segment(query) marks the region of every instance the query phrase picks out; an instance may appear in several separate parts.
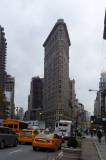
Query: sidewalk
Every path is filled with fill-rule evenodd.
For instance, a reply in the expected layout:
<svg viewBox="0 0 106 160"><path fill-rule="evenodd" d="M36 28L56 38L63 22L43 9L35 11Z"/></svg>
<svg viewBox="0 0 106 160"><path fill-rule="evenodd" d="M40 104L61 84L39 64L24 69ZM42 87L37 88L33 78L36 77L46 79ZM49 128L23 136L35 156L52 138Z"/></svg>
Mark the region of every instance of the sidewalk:
<svg viewBox="0 0 106 160"><path fill-rule="evenodd" d="M100 144L98 141L97 136L95 136L91 138L91 136L89 135L87 136L83 135L87 138L83 138L82 141L82 160L106 160L106 141L104 137L102 139ZM63 153L61 151L59 154L60 160L61 158Z"/></svg>
<svg viewBox="0 0 106 160"><path fill-rule="evenodd" d="M91 135L87 136L86 137L86 138L82 140L82 147L83 151L82 156L82 160L106 160L106 139L105 141L103 136L101 143L99 143L97 138L95 135L92 139L90 136Z"/></svg>
<svg viewBox="0 0 106 160"><path fill-rule="evenodd" d="M96 146L99 154L100 159L102 160L106 160L106 140L102 140L102 142L100 143L96 142Z"/></svg>
<svg viewBox="0 0 106 160"><path fill-rule="evenodd" d="M99 154L95 144L96 140L95 138L85 138L87 139L83 139L82 142L82 150L83 148L82 156L82 160L101 160L99 156Z"/></svg>

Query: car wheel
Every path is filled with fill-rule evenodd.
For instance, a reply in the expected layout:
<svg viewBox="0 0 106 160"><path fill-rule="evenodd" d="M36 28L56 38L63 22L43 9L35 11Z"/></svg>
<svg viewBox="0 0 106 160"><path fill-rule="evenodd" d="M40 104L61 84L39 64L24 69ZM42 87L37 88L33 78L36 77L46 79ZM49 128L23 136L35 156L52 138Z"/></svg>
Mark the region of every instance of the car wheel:
<svg viewBox="0 0 106 160"><path fill-rule="evenodd" d="M51 150L55 152L57 151L57 146L55 145L53 149Z"/></svg>
<svg viewBox="0 0 106 160"><path fill-rule="evenodd" d="M61 144L59 148L60 150L61 148Z"/></svg>
<svg viewBox="0 0 106 160"><path fill-rule="evenodd" d="M18 141L16 139L13 145L13 147L17 147Z"/></svg>
<svg viewBox="0 0 106 160"><path fill-rule="evenodd" d="M36 146L36 150L39 150L41 148L37 147Z"/></svg>
<svg viewBox="0 0 106 160"><path fill-rule="evenodd" d="M36 149L35 145L34 147L33 145L33 151L37 150Z"/></svg>
<svg viewBox="0 0 106 160"><path fill-rule="evenodd" d="M3 149L5 146L5 142L3 141L1 141L0 145L0 149Z"/></svg>
<svg viewBox="0 0 106 160"><path fill-rule="evenodd" d="M66 141L63 139L62 142L63 143Z"/></svg>
<svg viewBox="0 0 106 160"><path fill-rule="evenodd" d="M19 141L19 144L21 144L23 143Z"/></svg>

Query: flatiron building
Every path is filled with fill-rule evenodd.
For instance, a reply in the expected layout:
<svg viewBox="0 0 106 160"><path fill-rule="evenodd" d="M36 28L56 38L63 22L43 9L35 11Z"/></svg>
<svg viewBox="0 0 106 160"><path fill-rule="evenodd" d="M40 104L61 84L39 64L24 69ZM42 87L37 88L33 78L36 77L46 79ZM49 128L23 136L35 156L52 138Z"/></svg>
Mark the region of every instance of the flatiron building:
<svg viewBox="0 0 106 160"><path fill-rule="evenodd" d="M70 98L69 93L69 46L71 45L69 36L66 24L63 19L59 19L55 25L54 26L44 43L43 45L44 49L44 101L43 99L44 105L43 104L44 109L44 113L45 121L47 122L47 126L54 126L55 121L58 120L63 119L70 120L70 115L69 98Z"/></svg>

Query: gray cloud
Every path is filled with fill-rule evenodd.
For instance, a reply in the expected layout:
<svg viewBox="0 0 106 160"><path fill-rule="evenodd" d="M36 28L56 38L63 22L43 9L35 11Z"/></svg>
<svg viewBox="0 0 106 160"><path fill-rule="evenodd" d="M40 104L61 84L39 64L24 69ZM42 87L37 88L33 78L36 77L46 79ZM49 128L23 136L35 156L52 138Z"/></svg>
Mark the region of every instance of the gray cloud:
<svg viewBox="0 0 106 160"><path fill-rule="evenodd" d="M105 0L66 0L52 0L54 1L46 0L0 0L0 24L4 27L8 44L7 49L7 62L6 69L8 73L15 77L16 81L15 94L15 102L16 106L23 107L26 111L28 100L28 95L30 91L30 83L32 77L37 76L43 77L44 73L44 50L42 45L56 22L58 18L63 18L67 25L68 30L70 38L72 44L70 48L70 69L69 73L71 79L75 79L76 87L76 91L77 97L80 102L84 104L86 109L93 112L93 105L96 94L95 92L88 92L89 89L98 89L99 85L100 73L103 68L103 66L106 67L104 58L106 49L106 42L102 39L104 23L105 4Z"/></svg>

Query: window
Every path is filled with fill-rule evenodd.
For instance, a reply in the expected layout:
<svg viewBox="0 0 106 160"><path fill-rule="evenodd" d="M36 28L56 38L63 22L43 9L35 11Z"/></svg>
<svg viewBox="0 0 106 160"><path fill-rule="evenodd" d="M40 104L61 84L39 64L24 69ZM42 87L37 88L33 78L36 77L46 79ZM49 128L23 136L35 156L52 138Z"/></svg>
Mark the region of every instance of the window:
<svg viewBox="0 0 106 160"><path fill-rule="evenodd" d="M0 128L0 133L5 133L6 132L4 128Z"/></svg>
<svg viewBox="0 0 106 160"><path fill-rule="evenodd" d="M0 128L0 133L9 134L10 134L10 132L8 128Z"/></svg>
<svg viewBox="0 0 106 160"><path fill-rule="evenodd" d="M59 38L62 39L62 29L60 29L59 32Z"/></svg>
<svg viewBox="0 0 106 160"><path fill-rule="evenodd" d="M61 83L61 80L58 80L58 83Z"/></svg>
<svg viewBox="0 0 106 160"><path fill-rule="evenodd" d="M58 85L59 88L61 88L61 85Z"/></svg>
<svg viewBox="0 0 106 160"><path fill-rule="evenodd" d="M43 137L52 138L52 134L47 134L41 133L36 136L38 137Z"/></svg>
<svg viewBox="0 0 106 160"><path fill-rule="evenodd" d="M60 139L60 137L56 134L54 134L54 139Z"/></svg>
<svg viewBox="0 0 106 160"><path fill-rule="evenodd" d="M61 90L58 90L58 93L61 93Z"/></svg>
<svg viewBox="0 0 106 160"><path fill-rule="evenodd" d="M8 134L15 134L15 132L13 132L10 128L8 131Z"/></svg>
<svg viewBox="0 0 106 160"><path fill-rule="evenodd" d="M19 133L22 134L28 134L28 135L33 133L31 132L33 131L23 131Z"/></svg>
<svg viewBox="0 0 106 160"><path fill-rule="evenodd" d="M61 123L59 123L59 126L63 126L63 124Z"/></svg>
<svg viewBox="0 0 106 160"><path fill-rule="evenodd" d="M56 127L58 127L58 123L56 123Z"/></svg>
<svg viewBox="0 0 106 160"><path fill-rule="evenodd" d="M10 128L13 128L13 124L8 124L9 129Z"/></svg>
<svg viewBox="0 0 106 160"><path fill-rule="evenodd" d="M33 132L36 134L40 133L36 130Z"/></svg>
<svg viewBox="0 0 106 160"><path fill-rule="evenodd" d="M64 129L58 131L62 132L66 132L66 129L62 130Z"/></svg>
<svg viewBox="0 0 106 160"><path fill-rule="evenodd" d="M64 123L63 126L68 126L68 124Z"/></svg>
<svg viewBox="0 0 106 160"><path fill-rule="evenodd" d="M16 124L15 123L14 128L18 128L18 125Z"/></svg>
<svg viewBox="0 0 106 160"><path fill-rule="evenodd" d="M63 100L59 99L59 103L63 102L61 101Z"/></svg>

